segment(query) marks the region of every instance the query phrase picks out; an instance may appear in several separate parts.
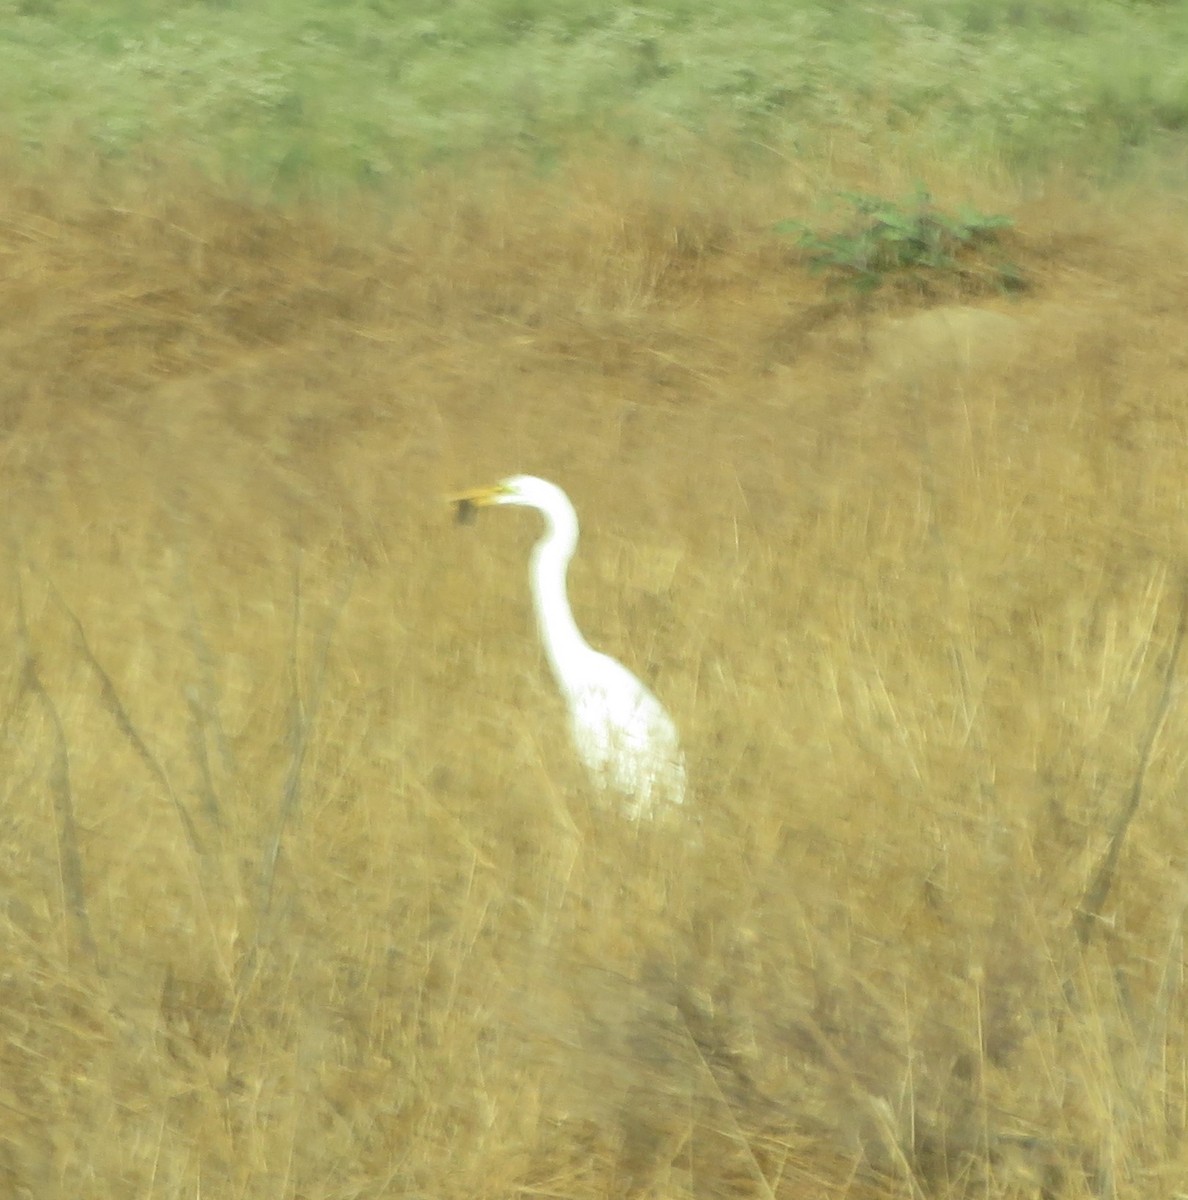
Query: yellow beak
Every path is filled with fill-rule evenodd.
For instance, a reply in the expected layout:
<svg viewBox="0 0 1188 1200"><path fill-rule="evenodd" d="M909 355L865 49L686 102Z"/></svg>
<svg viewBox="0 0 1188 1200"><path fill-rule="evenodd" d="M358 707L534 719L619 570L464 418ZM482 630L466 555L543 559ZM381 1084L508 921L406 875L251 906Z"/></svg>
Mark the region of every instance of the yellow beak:
<svg viewBox="0 0 1188 1200"><path fill-rule="evenodd" d="M475 509L497 503L499 497L505 492L501 484L470 489L449 495L445 498L456 510L456 520L460 523L468 523L473 517Z"/></svg>

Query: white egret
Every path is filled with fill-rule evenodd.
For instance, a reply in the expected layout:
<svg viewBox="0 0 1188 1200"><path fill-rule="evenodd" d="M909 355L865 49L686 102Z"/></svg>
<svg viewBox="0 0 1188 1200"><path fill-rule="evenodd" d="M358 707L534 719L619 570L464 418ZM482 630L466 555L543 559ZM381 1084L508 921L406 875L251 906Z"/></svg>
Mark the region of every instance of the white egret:
<svg viewBox="0 0 1188 1200"><path fill-rule="evenodd" d="M540 636L554 675L568 706L572 739L582 761L599 789L618 791L624 798L624 812L632 819L650 818L665 806L683 804L686 787L685 765L677 731L667 712L650 690L618 661L590 647L575 624L567 593L567 568L578 544L579 526L575 509L563 489L539 477L522 475L506 478L496 485L470 490L450 497L460 520L468 520L477 506L516 505L537 509L544 517L547 529L531 551L530 579Z"/></svg>

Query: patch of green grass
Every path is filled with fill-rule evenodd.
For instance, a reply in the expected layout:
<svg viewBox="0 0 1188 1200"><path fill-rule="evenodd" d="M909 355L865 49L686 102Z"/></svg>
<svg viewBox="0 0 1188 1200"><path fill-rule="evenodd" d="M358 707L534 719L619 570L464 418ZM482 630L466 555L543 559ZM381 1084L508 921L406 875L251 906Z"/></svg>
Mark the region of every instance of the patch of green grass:
<svg viewBox="0 0 1188 1200"><path fill-rule="evenodd" d="M950 158L995 159L1019 169L1057 162L1099 172L1118 171L1137 151L1188 129L1188 9L1181 5L1118 4L1110 0L1006 6L989 0L919 0L893 8L841 5L824 0L762 1L742 7L692 0L614 7L578 0L559 7L539 0L459 0L446 4L410 0L129 2L93 6L78 0L0 0L0 103L9 133L34 149L75 128L110 156L161 143L262 182L277 180L295 163L314 178L371 183L404 179L427 163L485 152L516 152L545 163L576 137L594 132L668 155L686 155L703 138L797 152L829 139L907 143Z"/></svg>
<svg viewBox="0 0 1188 1200"><path fill-rule="evenodd" d="M1016 291L1025 285L1016 266L992 255L1000 232L1014 225L1007 216L983 214L967 206L951 216L935 206L928 191L919 185L915 193L899 202L857 193L842 194L853 213L841 228L824 234L801 222L785 221L776 224L777 233L794 235L811 268L861 292L870 292L892 278L926 289L932 280L955 279L977 292L991 288Z"/></svg>

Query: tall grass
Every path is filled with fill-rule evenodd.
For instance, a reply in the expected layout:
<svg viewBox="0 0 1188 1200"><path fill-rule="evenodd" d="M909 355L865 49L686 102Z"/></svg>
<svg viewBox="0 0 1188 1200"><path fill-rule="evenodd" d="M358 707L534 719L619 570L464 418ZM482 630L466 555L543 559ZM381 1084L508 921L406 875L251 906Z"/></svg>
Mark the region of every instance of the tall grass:
<svg viewBox="0 0 1188 1200"><path fill-rule="evenodd" d="M1186 621L1183 224L1174 198L1119 189L1090 203L1053 179L1182 169L1187 27L1180 5L954 3L619 7L582 3L170 4L25 0L0 6L0 107L17 142L0 187L1 615L10 648L0 679L0 1192L41 1197L788 1197L1117 1197L1188 1192L1188 1048L1185 1044L1182 640ZM682 822L640 830L599 805L576 766L532 630L524 567L534 526L510 513L455 530L441 495L521 469L558 479L576 499L584 529L570 584L581 627L655 686L683 730L694 793ZM816 229L823 194L899 196L922 178L942 210L1008 214L1024 294L988 294L961 276L856 297L814 278L776 223ZM243 180L293 200L285 209L244 200ZM1012 172L1047 180L1029 201Z"/></svg>
<svg viewBox="0 0 1188 1200"><path fill-rule="evenodd" d="M1026 295L914 312L897 292L838 298L794 261L770 222L811 215L795 174L758 181L723 164L666 180L646 161L575 165L553 181L489 173L424 179L418 203L391 215L254 208L180 173L148 179L10 176L0 195L5 618L12 652L0 669L4 770L0 779L0 1187L32 1196L978 1196L1174 1195L1188 1185L1183 981L1184 507L1182 222L1150 197L1115 218L1056 196L1029 205L986 194L977 203L1017 215ZM570 581L582 628L652 682L681 723L694 783L687 825L638 831L588 794L533 635L525 573L531 518L452 527L441 494L520 468L560 480L577 501L585 536Z"/></svg>

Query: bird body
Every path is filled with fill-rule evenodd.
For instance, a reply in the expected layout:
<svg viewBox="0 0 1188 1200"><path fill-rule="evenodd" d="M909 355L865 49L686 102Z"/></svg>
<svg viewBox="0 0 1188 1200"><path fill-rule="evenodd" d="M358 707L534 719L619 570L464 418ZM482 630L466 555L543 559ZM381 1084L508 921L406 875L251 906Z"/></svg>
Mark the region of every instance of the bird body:
<svg viewBox="0 0 1188 1200"><path fill-rule="evenodd" d="M475 507L504 504L532 507L543 514L547 528L531 552L530 579L538 628L550 667L569 709L571 736L579 756L597 787L622 794L625 814L634 819L653 816L659 808L684 803L687 777L676 727L659 701L640 680L618 661L593 649L578 630L567 596L567 568L577 546L579 528L576 512L562 488L534 476L513 476L492 487L477 489L451 497L462 519Z"/></svg>

